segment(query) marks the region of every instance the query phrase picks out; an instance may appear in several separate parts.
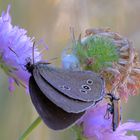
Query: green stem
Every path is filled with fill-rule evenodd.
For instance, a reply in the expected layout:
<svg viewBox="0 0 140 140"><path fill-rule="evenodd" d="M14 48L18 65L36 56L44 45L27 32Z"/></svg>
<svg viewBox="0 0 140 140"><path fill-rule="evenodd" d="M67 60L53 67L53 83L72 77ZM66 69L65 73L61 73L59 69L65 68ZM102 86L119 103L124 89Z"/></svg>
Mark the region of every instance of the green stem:
<svg viewBox="0 0 140 140"><path fill-rule="evenodd" d="M83 131L81 126L75 125L70 129L76 134L76 140L85 140L87 139L83 136L83 132L81 131Z"/></svg>
<svg viewBox="0 0 140 140"><path fill-rule="evenodd" d="M39 125L41 121L42 121L40 117L37 117L36 119L27 129L18 140L25 140L30 133Z"/></svg>

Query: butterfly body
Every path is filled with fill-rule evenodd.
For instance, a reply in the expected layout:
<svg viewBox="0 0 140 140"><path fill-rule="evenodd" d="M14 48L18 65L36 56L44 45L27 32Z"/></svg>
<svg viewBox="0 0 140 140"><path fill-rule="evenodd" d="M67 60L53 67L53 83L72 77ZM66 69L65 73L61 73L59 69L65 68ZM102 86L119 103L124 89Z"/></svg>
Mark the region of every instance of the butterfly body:
<svg viewBox="0 0 140 140"><path fill-rule="evenodd" d="M27 63L26 68L31 75L29 82L29 90L31 98L32 101L36 109L40 116L46 124L49 127L55 130L59 130L64 129L68 127L77 121L85 112L89 107L93 106L98 102L103 99L103 98L105 94L104 84L104 80L99 76L95 73L90 71L80 71L66 70L58 68L53 67L46 63L39 62L35 64Z"/></svg>

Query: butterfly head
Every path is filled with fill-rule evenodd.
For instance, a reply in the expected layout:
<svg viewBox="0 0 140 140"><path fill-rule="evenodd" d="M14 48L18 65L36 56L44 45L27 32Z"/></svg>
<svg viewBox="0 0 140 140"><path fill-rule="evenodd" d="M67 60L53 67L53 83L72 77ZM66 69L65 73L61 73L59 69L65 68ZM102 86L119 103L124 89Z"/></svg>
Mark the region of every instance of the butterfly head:
<svg viewBox="0 0 140 140"><path fill-rule="evenodd" d="M34 63L33 65L30 58L25 60L27 61L27 62L25 66L26 70L30 73L32 73L34 68Z"/></svg>

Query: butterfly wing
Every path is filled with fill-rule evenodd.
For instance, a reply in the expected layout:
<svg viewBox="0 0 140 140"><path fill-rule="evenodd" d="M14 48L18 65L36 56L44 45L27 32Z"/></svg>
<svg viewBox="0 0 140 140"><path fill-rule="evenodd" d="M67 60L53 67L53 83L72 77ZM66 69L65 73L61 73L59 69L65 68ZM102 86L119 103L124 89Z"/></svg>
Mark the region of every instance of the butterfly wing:
<svg viewBox="0 0 140 140"><path fill-rule="evenodd" d="M51 86L40 74L38 70L38 69L35 68L33 71L33 74L35 81L39 88L42 92L48 99L59 107L67 112L72 113L77 113L85 111L85 110L91 106L95 105L95 102L91 101L92 102L86 102L78 100L73 99L65 95L59 91L54 87Z"/></svg>
<svg viewBox="0 0 140 140"><path fill-rule="evenodd" d="M36 109L40 116L48 127L52 128L50 129L59 130L64 129L68 127L77 121L84 113L85 112L77 113L68 113L63 110L50 101L41 91L35 81L33 77L31 75L29 82L29 88L31 99Z"/></svg>
<svg viewBox="0 0 140 140"><path fill-rule="evenodd" d="M104 94L104 80L99 76L95 73L90 71L73 71L61 69L58 69L48 66L48 64L39 63L37 66L38 71L39 71L41 76L50 84L55 88L65 95L69 97L74 99L88 102L93 101L95 102L100 100L103 98Z"/></svg>

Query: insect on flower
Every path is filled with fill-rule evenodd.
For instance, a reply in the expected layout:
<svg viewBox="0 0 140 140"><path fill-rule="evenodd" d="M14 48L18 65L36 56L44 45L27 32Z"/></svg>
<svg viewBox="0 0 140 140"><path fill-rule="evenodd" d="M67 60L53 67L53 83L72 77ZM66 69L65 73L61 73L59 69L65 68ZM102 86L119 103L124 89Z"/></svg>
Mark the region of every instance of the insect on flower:
<svg viewBox="0 0 140 140"><path fill-rule="evenodd" d="M28 62L25 67L26 67L31 76L29 80L29 90L31 98L32 101L36 109L40 116L48 127L55 130L59 130L64 129L75 123L85 112L89 107L93 106L99 102L104 96L104 80L99 76L95 73L90 71L79 71L67 70L53 67L48 63L38 62L34 64L35 63Z"/></svg>
<svg viewBox="0 0 140 140"><path fill-rule="evenodd" d="M51 128L51 129L58 130L64 129L75 123L85 112L85 111L91 107L96 105L98 102L104 98L105 94L104 80L97 74L93 72L89 71L69 70L57 68L50 66L49 67L50 63L37 62L35 65L33 60L33 65L30 60L25 66L28 71L31 75L29 82L29 90L31 98L32 101L37 111L47 126ZM117 100L112 94L107 94L110 98L111 103L109 108L108 109L113 116L113 121L112 123L113 131L115 131L119 124L116 119L117 119L117 114L116 110Z"/></svg>
<svg viewBox="0 0 140 140"><path fill-rule="evenodd" d="M106 97L110 99L110 103L108 103L108 106L107 111L105 115L105 118L107 114L108 116L107 115L107 119L109 119L109 114L107 113L110 113L112 116L112 125L113 131L115 131L119 125L120 123L121 118L120 107L120 98L117 98L114 94L108 93L107 96L109 97Z"/></svg>

